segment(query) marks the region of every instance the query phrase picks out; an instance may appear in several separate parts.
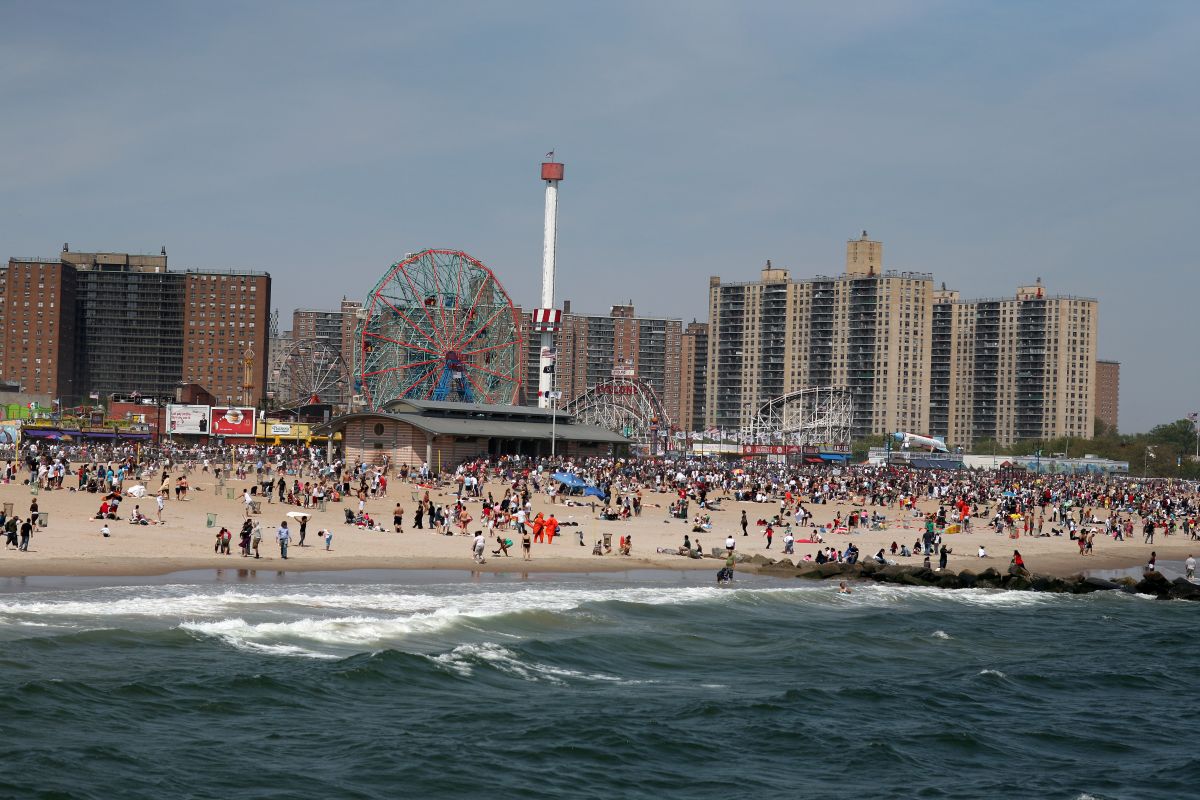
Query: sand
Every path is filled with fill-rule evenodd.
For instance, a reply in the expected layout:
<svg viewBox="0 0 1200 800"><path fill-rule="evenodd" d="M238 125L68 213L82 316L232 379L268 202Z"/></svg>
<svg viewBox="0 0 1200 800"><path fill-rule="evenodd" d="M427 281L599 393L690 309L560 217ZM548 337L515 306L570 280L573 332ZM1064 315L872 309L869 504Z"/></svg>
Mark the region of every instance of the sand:
<svg viewBox="0 0 1200 800"><path fill-rule="evenodd" d="M154 497L124 499L120 520L110 521L111 538L100 536L102 522L93 518L101 502L100 494L45 489L36 496L40 511L49 512L49 526L35 529L29 551L0 550L0 576L156 575L185 570L219 568L287 570L412 569L460 569L589 572L652 568L717 570L722 562L656 553L657 547L678 548L686 534L695 540L690 521L670 519L666 510L674 495L644 492L642 517L626 521L600 521L590 506L551 505L543 495L534 498L534 510L580 525L562 527L553 544L533 543L531 562L523 561L516 532L506 534L514 541L510 557L493 556L494 542L489 542L486 565L475 565L471 553L472 537L443 536L410 527L419 487L393 481L388 496L367 501L367 510L390 531L366 531L344 524L343 504L330 504L325 512L310 510L306 547L297 547L298 523L288 520L294 536L287 561L280 558L273 530L289 511L305 511L297 506L262 504L263 540L258 560L239 555L237 534L245 517L240 493L250 482L231 480L226 485L234 490L233 500L217 488L213 476L197 472L190 476L192 491L188 501L167 500L163 525L137 526L127 523L136 502L152 520L156 506ZM1009 539L977 524L975 532L943 537L952 550L948 569L1006 569L1015 545L1033 573L1069 576L1090 569L1116 569L1142 566L1154 549L1160 561L1181 560L1200 549L1200 544L1179 534L1168 537L1158 534L1154 545L1142 544L1140 533L1128 542L1115 542L1097 535L1094 556L1080 557L1076 543L1066 537ZM734 533L738 552L783 558L782 532L778 530L770 550L756 520L776 514L778 503L738 503L727 497L712 515L713 531L697 535L707 553ZM911 546L923 530L920 519L904 519L899 509L887 509L889 530L826 536L826 541L840 549L853 540L866 558L895 541ZM0 484L0 502L13 503L15 514L26 517L32 497L29 485ZM827 522L852 507L847 504L810 505L818 524ZM214 554L215 535L221 524L233 530L232 555ZM405 507L405 533L390 532L392 511L397 500ZM596 557L591 546L605 533L612 533L613 553ZM633 554L627 557L616 554L619 536L633 534ZM818 551L820 545L796 543L793 562ZM327 552L317 532L324 527L333 530L332 548ZM742 536L739 521L744 508L750 521L749 536ZM897 558L898 563L920 565L923 557ZM452 495L435 489L430 496L439 503ZM975 557L981 542L990 554L985 560ZM497 498L504 494L500 484L486 486ZM216 528L205 527L208 513L216 514ZM471 501L472 517L480 518L478 501ZM585 547L578 544L577 530L584 531ZM924 511L936 510L936 503L921 503Z"/></svg>

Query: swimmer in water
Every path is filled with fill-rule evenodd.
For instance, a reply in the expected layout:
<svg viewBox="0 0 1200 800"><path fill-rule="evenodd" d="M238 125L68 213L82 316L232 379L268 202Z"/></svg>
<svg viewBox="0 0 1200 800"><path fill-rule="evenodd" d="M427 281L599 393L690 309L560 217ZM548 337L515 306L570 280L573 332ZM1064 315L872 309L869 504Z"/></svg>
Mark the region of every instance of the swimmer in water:
<svg viewBox="0 0 1200 800"><path fill-rule="evenodd" d="M841 581L839 584L838 593L847 594L852 593L852 591L847 585L845 581Z"/></svg>

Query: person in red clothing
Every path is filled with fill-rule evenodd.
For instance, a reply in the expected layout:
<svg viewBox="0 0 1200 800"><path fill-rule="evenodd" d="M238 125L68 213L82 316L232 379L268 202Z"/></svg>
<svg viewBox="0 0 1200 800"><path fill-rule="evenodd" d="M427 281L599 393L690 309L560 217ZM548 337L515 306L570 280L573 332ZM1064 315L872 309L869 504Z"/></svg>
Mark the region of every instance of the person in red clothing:
<svg viewBox="0 0 1200 800"><path fill-rule="evenodd" d="M533 539L534 542L543 542L545 533L545 521L541 512L539 512L535 517L532 523Z"/></svg>
<svg viewBox="0 0 1200 800"><path fill-rule="evenodd" d="M553 513L544 523L544 531L546 535L546 544L552 544L554 536L556 535L559 524Z"/></svg>
<svg viewBox="0 0 1200 800"><path fill-rule="evenodd" d="M1015 575L1028 575L1029 572L1021 555L1018 550L1014 550L1013 556L1010 562L1009 573Z"/></svg>

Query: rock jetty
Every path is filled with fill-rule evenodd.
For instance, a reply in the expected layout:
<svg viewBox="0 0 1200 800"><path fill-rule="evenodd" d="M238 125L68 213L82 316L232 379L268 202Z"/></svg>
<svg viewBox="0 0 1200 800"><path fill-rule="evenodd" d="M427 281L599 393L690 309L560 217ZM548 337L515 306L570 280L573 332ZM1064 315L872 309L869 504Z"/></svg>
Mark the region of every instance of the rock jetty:
<svg viewBox="0 0 1200 800"><path fill-rule="evenodd" d="M763 574L813 580L831 579L872 581L899 585L950 589L986 588L1056 593L1085 594L1098 591L1121 591L1155 596L1161 599L1179 599L1200 601L1200 586L1181 578L1172 581L1158 572L1147 573L1139 580L1128 578L1112 581L1082 574L1066 577L1031 574L1026 575L1002 573L992 568L977 573L967 568L958 572L928 569L922 566L894 565L883 566L872 561L853 564L838 562L819 564L804 562L797 565L787 558L775 561L760 555L737 560Z"/></svg>

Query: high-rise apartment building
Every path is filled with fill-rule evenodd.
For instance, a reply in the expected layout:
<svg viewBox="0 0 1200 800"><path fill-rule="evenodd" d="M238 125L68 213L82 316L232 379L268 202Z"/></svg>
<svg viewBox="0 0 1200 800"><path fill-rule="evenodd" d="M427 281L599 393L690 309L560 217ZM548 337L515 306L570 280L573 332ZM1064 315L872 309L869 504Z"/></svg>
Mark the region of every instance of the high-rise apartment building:
<svg viewBox="0 0 1200 800"><path fill-rule="evenodd" d="M75 270L78 306L78 341L75 347L77 385L81 392L94 393L102 397L136 391L146 396L170 397L179 383L184 343L183 324L184 273L168 272L165 249L158 255L74 252L64 248L60 261Z"/></svg>
<svg viewBox="0 0 1200 800"><path fill-rule="evenodd" d="M1032 285L1019 287L1014 297L962 301L954 290L934 292L930 435L945 437L948 444L968 446L987 439L1006 444L1019 440L1070 437L1091 438L1095 419L1097 304L1096 299L1047 295L1039 279Z"/></svg>
<svg viewBox="0 0 1200 800"><path fill-rule="evenodd" d="M921 431L928 426L932 276L922 272L883 272L882 243L864 237L848 242L844 274L792 281L787 270L767 265L756 282L725 283L718 277L710 278L708 363L705 427L736 428L747 426L758 408L767 401L806 387L831 386L849 387L854 398L853 433L856 437L904 430Z"/></svg>
<svg viewBox="0 0 1200 800"><path fill-rule="evenodd" d="M1095 416L1096 421L1102 422L1110 432L1118 432L1119 410L1120 373L1120 362L1109 360L1096 360L1096 369Z"/></svg>
<svg viewBox="0 0 1200 800"><path fill-rule="evenodd" d="M181 382L198 383L222 401L255 403L261 398L266 368L267 311L270 301L270 277L264 273L191 271L169 272L165 249L158 255L72 251L65 245L58 259L10 259L2 278L3 350L0 354L0 377L57 397L66 406L88 401L89 395L134 394L171 397Z"/></svg>
<svg viewBox="0 0 1200 800"><path fill-rule="evenodd" d="M224 272L187 271L186 275L183 320L185 340L182 367L183 381L201 385L217 398L218 402L256 404L265 397L269 363L268 347L271 280L268 273L229 270Z"/></svg>
<svg viewBox="0 0 1200 800"><path fill-rule="evenodd" d="M684 328L681 339L680 368L680 400L677 427L685 431L699 431L704 428L705 410L705 395L707 383L708 343L708 323L693 321Z"/></svg>
<svg viewBox="0 0 1200 800"><path fill-rule="evenodd" d="M678 319L637 315L633 304L613 305L607 315L572 312L570 301L565 301L560 330L553 336L556 353L555 388L562 393L562 403L570 402L595 386L616 377L638 377L653 389L667 414L676 416L680 401L680 350L682 343L682 322ZM541 342L532 334L532 324L528 313L521 313L521 333L525 348L526 364L524 393L526 404L535 404Z"/></svg>
<svg viewBox="0 0 1200 800"><path fill-rule="evenodd" d="M21 391L48 395L72 405L79 392L76 382L76 271L57 259L11 258L0 280L0 324L4 333L0 337L0 378L19 386Z"/></svg>
<svg viewBox="0 0 1200 800"><path fill-rule="evenodd" d="M340 353L343 324L343 315L342 310L294 309L292 321L292 336L295 341L319 341Z"/></svg>
<svg viewBox="0 0 1200 800"><path fill-rule="evenodd" d="M797 281L768 263L757 282L726 283L710 278L710 326L706 426L737 428L746 426L757 408L767 401L804 387L845 386L853 392L854 437L905 431L944 437L952 447L994 439L1004 445L1018 440L1092 436L1095 418L1097 301L1087 298L1047 295L1040 281L1018 289L1014 297L963 301L954 290L934 290L930 274L884 271L882 245L864 235L847 243L845 274Z"/></svg>

